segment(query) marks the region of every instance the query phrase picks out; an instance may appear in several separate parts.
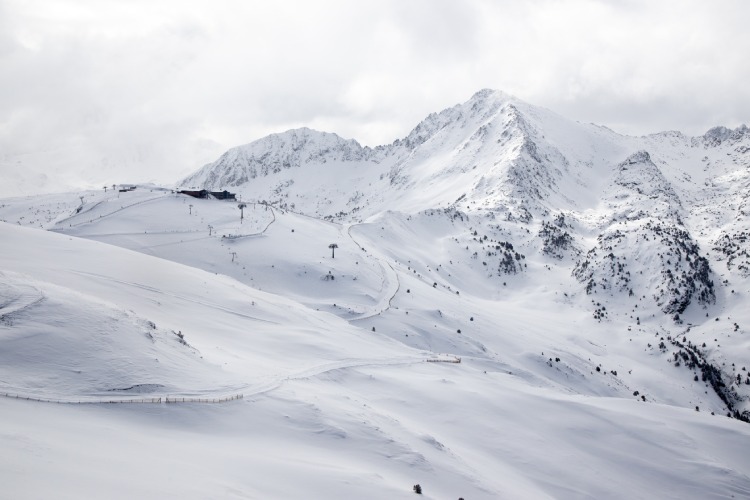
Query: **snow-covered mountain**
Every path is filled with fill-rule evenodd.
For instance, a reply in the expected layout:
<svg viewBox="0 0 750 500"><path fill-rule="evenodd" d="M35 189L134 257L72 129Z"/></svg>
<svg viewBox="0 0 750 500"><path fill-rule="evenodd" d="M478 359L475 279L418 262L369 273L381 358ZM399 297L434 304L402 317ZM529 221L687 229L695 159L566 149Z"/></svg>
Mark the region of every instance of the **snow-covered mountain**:
<svg viewBox="0 0 750 500"><path fill-rule="evenodd" d="M750 130L718 127L697 138L673 131L634 138L594 125L577 123L498 91L482 90L466 102L427 117L404 138L372 149L333 134L300 128L234 148L180 183L178 187L236 191L244 204L193 197L153 185L0 200L0 393L64 402L85 401L91 405L53 405L0 398L6 426L0 442L9 451L0 471L39 466L39 449L59 459L75 448L75 462L99 473L103 485L115 484L98 451L105 442L122 457L117 468L133 477L119 497L209 496L411 498L417 482L427 498L713 498L750 496L750 465L745 458L750 437L750 308ZM205 406L152 404L102 407L94 403L152 398L217 398L240 394L244 400ZM52 461L39 470L81 497L97 490ZM50 489L0 472L10 497L50 495ZM170 480L145 457L169 465Z"/></svg>
<svg viewBox="0 0 750 500"><path fill-rule="evenodd" d="M686 199L688 214L705 207L705 200L728 193L714 184L733 176L747 179L743 172L750 146L750 134L744 125L733 131L719 126L700 137L690 138L674 131L642 137L623 136L603 127L570 121L548 110L529 105L500 91L482 90L464 103L431 115L417 125L407 137L372 149L333 134L300 129L272 135L230 150L178 184L215 190L236 189L249 199L263 199L272 203L296 207L301 212L345 219L354 210L359 218L386 210L414 211L453 206L487 210L525 217L543 217L551 211L572 210L584 213L603 204L619 203L626 210L625 192L613 193L617 189L631 189L636 195L653 200L660 191L673 209L682 208L681 196ZM335 184L345 184L357 193L354 197L337 198Z"/></svg>
<svg viewBox="0 0 750 500"><path fill-rule="evenodd" d="M554 145L536 139L542 135L540 120L549 117L554 126L562 128L568 125L548 111L533 108L514 98L500 92L485 90L476 94L468 102L428 116L406 138L373 149L331 134L302 129L272 135L249 144L229 150L218 159L182 181L179 185L212 189L235 188L254 199L269 198L273 202L301 204L300 209L325 215L344 214L365 209L369 215L387 209L418 210L452 205L459 199L473 205L494 209L503 205L516 207L524 213L528 206L539 208L543 200L571 202L568 191L575 190L578 183L565 178L568 161ZM339 200L334 185L344 183L355 188L356 196ZM584 133L597 133L598 129L584 127ZM293 183L300 183L302 187L292 188Z"/></svg>
<svg viewBox="0 0 750 500"><path fill-rule="evenodd" d="M624 293L652 298L666 314L681 314L693 300L705 305L715 302L713 269L699 249L715 249L726 255L742 254L742 230L732 226L746 211L750 180L750 133L745 125L735 130L718 127L695 139L673 132L641 137L621 136L605 128L577 123L498 91L481 90L467 102L428 116L406 138L372 149L331 134L302 129L276 134L230 150L179 184L215 190L227 188L240 192L245 200L262 201L304 214L344 222L367 220L387 210L411 213L434 209L462 211L491 220L518 221L514 228L525 228L540 236L547 254L560 254L549 246L574 247L582 253L573 272L590 293ZM637 261L640 255L670 255L674 247L677 258L644 258L637 271L649 277L648 283L636 280L619 260ZM565 230L552 222L562 216L567 222Z"/></svg>

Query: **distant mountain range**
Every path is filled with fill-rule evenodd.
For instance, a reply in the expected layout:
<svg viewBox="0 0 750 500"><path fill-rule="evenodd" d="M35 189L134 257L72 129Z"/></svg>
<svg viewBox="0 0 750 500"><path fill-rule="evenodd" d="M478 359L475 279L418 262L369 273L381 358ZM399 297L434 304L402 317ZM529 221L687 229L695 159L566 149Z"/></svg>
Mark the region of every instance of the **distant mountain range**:
<svg viewBox="0 0 750 500"><path fill-rule="evenodd" d="M362 220L387 210L415 213L430 209L453 210L509 222L538 236L541 253L574 262L573 274L589 293L625 294L648 298L677 321L692 301L704 305L715 303L716 272L747 275L750 264L748 235L748 198L750 194L750 131L745 125L733 130L719 126L696 138L675 131L639 137L623 136L605 127L578 123L496 90L482 90L463 103L428 116L404 138L372 149L333 134L303 128L272 135L232 149L179 183L183 186L237 190L246 200L260 200L308 215L344 221Z"/></svg>

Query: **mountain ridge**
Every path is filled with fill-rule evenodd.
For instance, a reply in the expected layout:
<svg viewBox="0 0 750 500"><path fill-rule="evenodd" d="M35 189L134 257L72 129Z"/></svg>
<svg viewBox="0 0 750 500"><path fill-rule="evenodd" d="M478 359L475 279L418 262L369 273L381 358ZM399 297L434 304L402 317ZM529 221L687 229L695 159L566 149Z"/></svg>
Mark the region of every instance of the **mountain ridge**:
<svg viewBox="0 0 750 500"><path fill-rule="evenodd" d="M181 187L196 187L215 190L241 187L252 180L303 166L315 167L338 162L365 167L389 178L391 187L412 188L442 176L483 167L489 176L470 179L463 189L502 184L509 188L500 198L505 204L512 205L511 199L529 195L538 201L554 192L560 177L571 164L580 178L559 195L557 202L570 202L594 172L582 172L582 166L610 169L638 150L648 151L653 144L680 141L693 147L716 147L729 141L738 142L746 138L748 129L744 125L732 130L725 127L715 127L702 136L689 137L679 132L664 132L638 137L620 135L604 127L574 122L543 108L535 107L500 91L484 89L474 94L468 101L429 115L419 123L404 137L376 147L362 146L354 139L345 139L333 133L317 131L304 127L270 135L252 142L230 149L214 162L206 165L177 184ZM485 206L499 203L492 199L492 193L486 191L475 200ZM463 194L457 190L441 199L441 204L446 205ZM472 161L483 154L494 158L492 164ZM491 147L493 139L500 147Z"/></svg>
<svg viewBox="0 0 750 500"><path fill-rule="evenodd" d="M744 255L744 243L737 228L725 229L711 238L708 234L740 216L747 203L750 175L747 170L750 135L745 125L732 129L718 126L695 138L672 130L638 137L620 135L604 127L574 122L546 109L534 106L502 92L484 88L462 103L428 115L407 136L388 145L366 148L338 136L302 129L311 152L304 161L282 165L260 161L263 166L256 177L233 185L245 200L261 201L280 208L341 222L377 219L384 210L413 214L432 210L459 210L486 223L499 220L536 237L519 235L528 251L540 251L550 257L578 256L569 272L593 295L604 291L651 297L660 310L677 321L692 302L707 307L716 301L714 286L720 273L713 268L721 259ZM221 159L201 170L205 183L197 175L190 178L202 187L217 189L216 179L240 179L231 174L232 167ZM646 259L648 282L624 277L628 263L648 253L667 254L676 250L681 258ZM267 148L271 144L288 147L300 131L287 131L280 136L272 135L239 148ZM715 205L717 200L738 212L731 214ZM707 248L718 253L709 261L702 255ZM642 290L633 290L632 279ZM210 180L205 172L217 172ZM348 186L342 193L336 185ZM328 146L332 137L337 148ZM554 221L566 220L564 227ZM344 192L350 193L344 204Z"/></svg>

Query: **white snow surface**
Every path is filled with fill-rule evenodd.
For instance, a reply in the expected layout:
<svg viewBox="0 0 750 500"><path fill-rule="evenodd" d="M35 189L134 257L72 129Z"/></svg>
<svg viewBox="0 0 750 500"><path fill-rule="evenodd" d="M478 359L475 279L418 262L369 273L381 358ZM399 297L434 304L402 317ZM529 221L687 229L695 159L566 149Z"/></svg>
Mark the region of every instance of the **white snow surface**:
<svg viewBox="0 0 750 500"><path fill-rule="evenodd" d="M750 498L750 424L726 414L750 415L748 213L750 133L718 128L697 139L670 132L639 138L621 136L603 127L579 124L496 91L481 91L467 102L429 116L404 139L371 150L332 134L303 129L277 134L230 151L179 185L239 193L245 205L241 214L236 202L195 198L155 185L0 199L0 395L0 446L0 497L13 498L415 498L412 486L420 483L424 498ZM216 400L244 396L222 403L166 403L167 398Z"/></svg>

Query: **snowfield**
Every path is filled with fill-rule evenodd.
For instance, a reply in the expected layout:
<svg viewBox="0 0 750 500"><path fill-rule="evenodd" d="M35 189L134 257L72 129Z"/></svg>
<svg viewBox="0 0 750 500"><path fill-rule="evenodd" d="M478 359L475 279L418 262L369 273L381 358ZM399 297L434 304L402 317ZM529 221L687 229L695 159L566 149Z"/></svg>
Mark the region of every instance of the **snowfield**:
<svg viewBox="0 0 750 500"><path fill-rule="evenodd" d="M231 150L178 185L236 192L244 203L190 197L173 189L139 183L134 190L111 189L0 199L0 330L1 496L9 498L414 498L413 485L420 484L423 498L750 498L750 375L748 221L750 133L717 128L696 139L672 132L637 138L574 122L499 92L482 90L467 102L429 116L406 138L372 149L334 135L300 128Z"/></svg>

